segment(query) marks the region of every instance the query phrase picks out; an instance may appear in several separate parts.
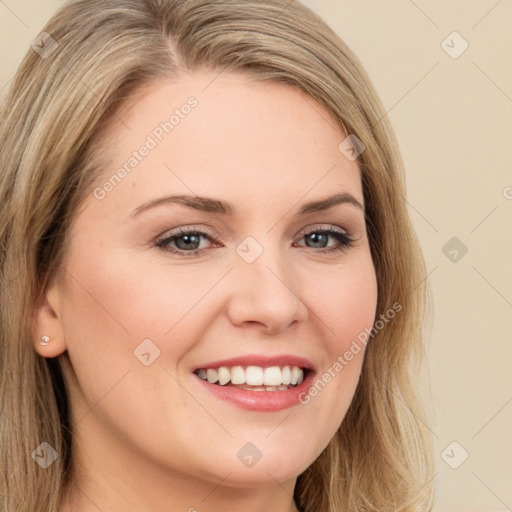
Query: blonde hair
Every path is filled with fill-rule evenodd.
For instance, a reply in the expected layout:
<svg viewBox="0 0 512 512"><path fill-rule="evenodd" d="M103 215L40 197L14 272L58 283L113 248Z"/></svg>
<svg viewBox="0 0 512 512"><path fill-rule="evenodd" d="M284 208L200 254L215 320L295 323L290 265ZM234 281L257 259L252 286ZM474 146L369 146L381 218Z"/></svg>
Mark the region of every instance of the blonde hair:
<svg viewBox="0 0 512 512"><path fill-rule="evenodd" d="M66 391L57 360L41 358L33 348L33 311L50 281L57 276L65 251L69 227L102 169L95 158L98 133L137 90L159 78L179 79L180 73L203 69L243 72L258 80L272 80L300 88L326 108L344 133L356 135L366 147L359 157L370 246L378 281L377 318L398 303L403 309L370 339L366 351L361 376L352 402L339 429L313 464L298 477L294 498L303 512L392 511L431 511L433 464L431 439L423 404L413 383L417 383L424 361L429 292L425 279L425 265L407 212L403 166L395 136L375 91L356 56L320 18L296 0L76 0L64 4L43 28L58 44L48 56L29 49L2 104L0 134L0 226L1 255L0 340L1 469L0 474L1 510L24 512L39 510L57 512L72 468L71 438ZM58 452L59 458L45 470L35 463L30 454L44 441Z"/></svg>

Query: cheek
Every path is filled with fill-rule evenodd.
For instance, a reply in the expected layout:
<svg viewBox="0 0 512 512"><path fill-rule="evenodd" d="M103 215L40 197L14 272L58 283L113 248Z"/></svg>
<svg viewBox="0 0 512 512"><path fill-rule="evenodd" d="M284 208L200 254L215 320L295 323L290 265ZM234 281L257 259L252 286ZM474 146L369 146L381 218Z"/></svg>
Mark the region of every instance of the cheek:
<svg viewBox="0 0 512 512"><path fill-rule="evenodd" d="M187 395L183 393L180 383L172 378L166 370L175 373L172 369L204 335L208 322L221 312L222 302L216 285L225 272L224 268L214 272L199 272L197 265L182 265L171 267L158 261L151 265L145 264L134 257L110 252L101 256L83 251L80 258L74 255L69 271L69 294L66 298L63 314L68 352L77 381L77 395L83 394L85 403L79 405L83 416L100 398L103 405L94 409L112 417L122 418L123 413L119 409L128 396L150 418L154 418L155 411L151 411L151 404L157 403L155 389L164 390L163 404L172 395L174 406L186 410L191 407ZM107 394L118 399L111 401L101 399ZM112 415L104 412L111 406ZM154 398L148 401L148 395Z"/></svg>
<svg viewBox="0 0 512 512"><path fill-rule="evenodd" d="M308 297L314 308L313 318L317 317L316 325L324 335L319 338L318 353L323 353L322 364L307 392L301 398L301 402L312 409L312 416L323 421L328 437L333 435L341 422L351 402L359 379L366 346L367 334L372 328L375 318L377 299L377 283L373 264L369 258L363 258L356 263L325 275L317 275L315 280L316 284L314 288L319 292Z"/></svg>
<svg viewBox="0 0 512 512"><path fill-rule="evenodd" d="M317 292L308 296L311 306L322 321L329 345L328 351L332 353L347 350L353 340L362 332L373 325L375 317L377 301L377 285L376 276L372 261L368 256L357 261L348 263L343 268L331 269L326 273L315 275L315 285L310 283L308 287Z"/></svg>
<svg viewBox="0 0 512 512"><path fill-rule="evenodd" d="M179 331L184 323L190 325L190 320L205 314L201 309L201 301L215 294L215 286L223 272L210 272L198 271L198 267L182 265L171 267L159 261L150 264L134 256L111 251L100 257L90 253L74 259L74 265L69 269L70 283L73 295L69 305L71 319L81 319L83 324L89 325L89 331L96 330L96 343L112 345L121 351L125 351L127 347L132 349L145 338L154 338L155 343L168 337L172 337L173 333ZM72 331L76 331L75 327L71 323Z"/></svg>

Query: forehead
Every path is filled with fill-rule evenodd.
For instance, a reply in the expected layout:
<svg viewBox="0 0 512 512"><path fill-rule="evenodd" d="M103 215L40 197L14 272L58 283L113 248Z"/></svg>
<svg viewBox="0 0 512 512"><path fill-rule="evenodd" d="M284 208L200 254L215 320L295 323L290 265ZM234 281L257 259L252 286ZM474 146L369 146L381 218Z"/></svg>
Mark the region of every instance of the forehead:
<svg viewBox="0 0 512 512"><path fill-rule="evenodd" d="M258 81L248 75L203 71L172 80L161 80L137 92L116 115L100 141L107 163L105 171L97 182L100 187L110 181L108 197L132 203L140 198L149 199L156 193L181 193L230 197L232 201L259 201L259 205L268 205L285 196L297 199L311 192L311 199L335 191L348 191L363 203L359 170L356 162L348 160L337 148L346 137L325 108L301 90L285 84L269 81Z"/></svg>

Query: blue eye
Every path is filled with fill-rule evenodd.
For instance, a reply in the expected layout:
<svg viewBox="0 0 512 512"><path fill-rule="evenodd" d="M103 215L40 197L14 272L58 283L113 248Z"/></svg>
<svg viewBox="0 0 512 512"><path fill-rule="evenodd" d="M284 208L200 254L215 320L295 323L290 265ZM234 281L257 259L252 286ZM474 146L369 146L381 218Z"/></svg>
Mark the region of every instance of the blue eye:
<svg viewBox="0 0 512 512"><path fill-rule="evenodd" d="M206 233L198 230L186 229L179 229L163 239L159 241L157 241L156 246L161 248L166 251L181 257L188 257L197 255L201 250L200 246L202 238L213 239ZM168 244L177 244L176 248Z"/></svg>
<svg viewBox="0 0 512 512"><path fill-rule="evenodd" d="M335 238L339 243L339 245L336 245L326 250L320 252L327 253L337 251L345 250L352 246L353 240L346 232L332 228L328 228L326 229L315 229L303 235L303 238L307 238L314 243L320 243L322 246L322 241L326 241L330 238ZM319 247L322 249L324 247Z"/></svg>
<svg viewBox="0 0 512 512"><path fill-rule="evenodd" d="M214 240L209 234L199 230L185 229L181 229L156 242L156 246L166 251L181 257L190 257L198 255L203 249L201 247L201 239L205 238L209 240ZM328 253L347 250L353 244L353 239L344 231L332 228L315 229L303 234L302 238L314 243L320 250L314 252L324 253ZM331 238L337 239L338 244L331 247L328 246L328 240ZM323 247L330 247L326 249Z"/></svg>

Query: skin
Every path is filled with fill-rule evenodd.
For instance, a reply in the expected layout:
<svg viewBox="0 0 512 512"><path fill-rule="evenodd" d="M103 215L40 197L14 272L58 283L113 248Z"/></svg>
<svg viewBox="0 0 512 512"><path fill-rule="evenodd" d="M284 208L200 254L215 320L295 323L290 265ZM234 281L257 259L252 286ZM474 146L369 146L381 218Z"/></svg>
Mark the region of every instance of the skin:
<svg viewBox="0 0 512 512"><path fill-rule="evenodd" d="M297 477L318 457L340 425L352 399L360 375L363 349L308 403L276 412L250 412L212 396L191 371L201 363L252 353L297 355L310 359L320 376L347 350L359 333L373 324L377 299L377 285L362 210L347 202L320 212L296 215L301 204L345 191L364 203L358 161L349 161L337 148L345 136L320 104L300 91L283 84L258 82L244 75L201 71L174 80L154 82L117 115L127 126L116 120L101 137L110 159L98 183L100 187L142 145L150 133L193 95L199 103L134 169L101 200L89 194L71 228L70 242L62 268L36 311L36 349L42 357L59 357L72 406L73 454L76 469L63 511L172 511L297 511L292 496ZM175 194L194 194L230 201L238 211L231 217L197 211L178 204L161 205L130 218L131 211L152 199ZM206 230L199 254L182 258L154 245L179 227ZM342 251L324 252L341 244L333 236L316 242L303 234L331 227L349 233L354 243ZM264 249L250 265L234 250L249 235ZM161 354L147 367L133 353L145 338L153 341ZM260 460L249 469L235 455L249 441L263 454ZM46 347L37 343L43 333L53 338ZM169 245L185 252L182 238Z"/></svg>

